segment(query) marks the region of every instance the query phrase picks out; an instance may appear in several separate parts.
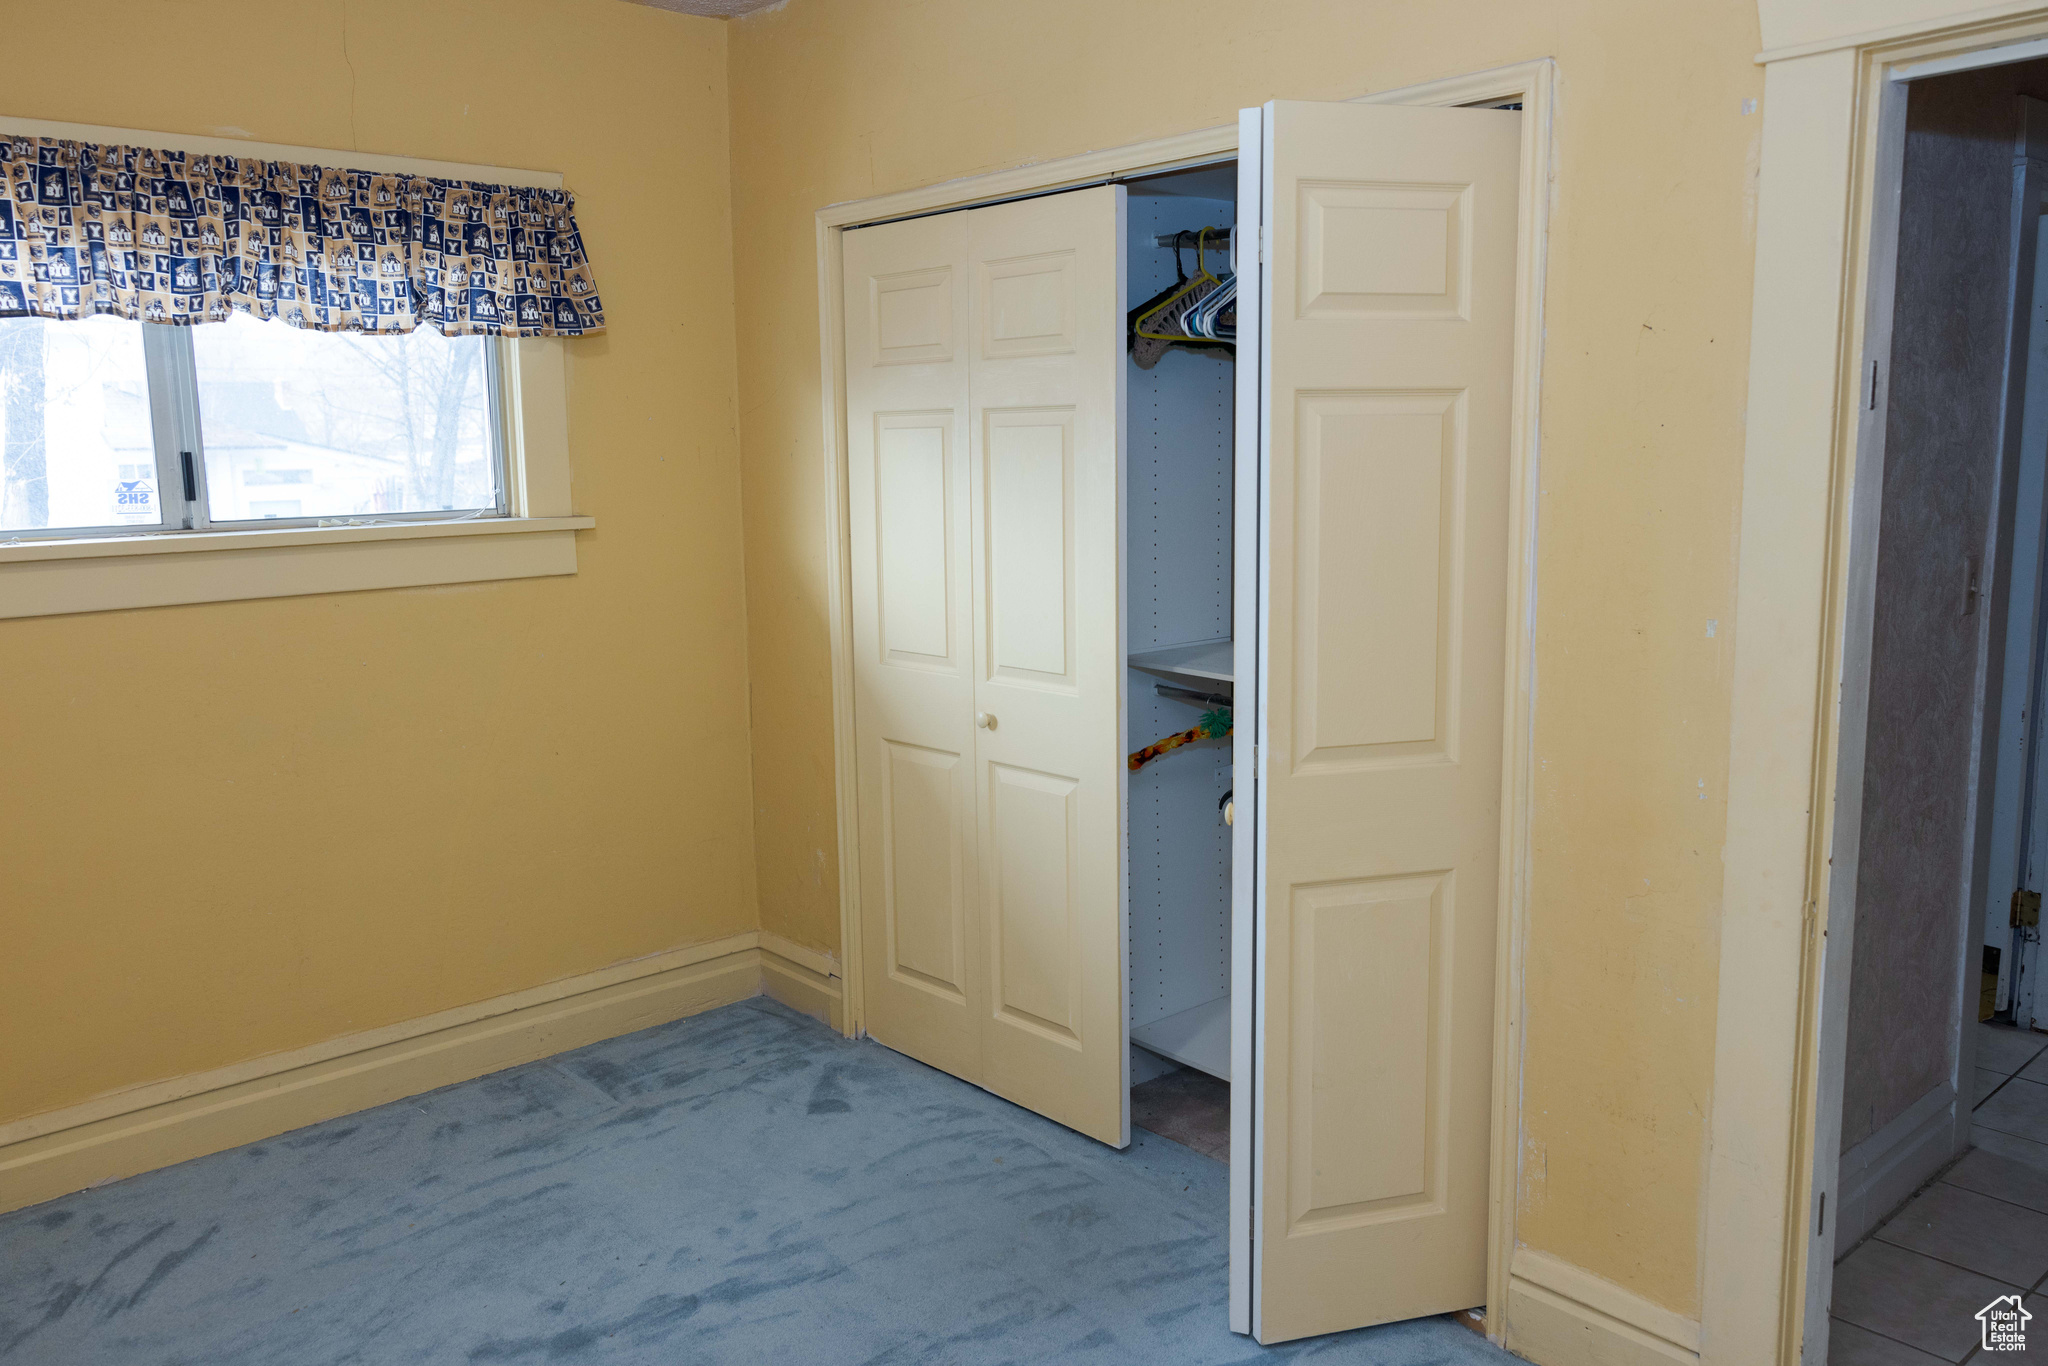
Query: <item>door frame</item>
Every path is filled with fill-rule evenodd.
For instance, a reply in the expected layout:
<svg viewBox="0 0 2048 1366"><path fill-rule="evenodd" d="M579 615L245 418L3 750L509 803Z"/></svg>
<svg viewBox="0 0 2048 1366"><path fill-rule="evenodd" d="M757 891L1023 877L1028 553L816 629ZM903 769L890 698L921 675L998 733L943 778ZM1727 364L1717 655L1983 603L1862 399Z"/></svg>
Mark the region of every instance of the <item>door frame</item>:
<svg viewBox="0 0 2048 1366"><path fill-rule="evenodd" d="M1532 800L1536 546L1544 276L1554 184L1555 59L1543 59L1355 97L1356 102L1446 107L1521 103L1524 117L1518 206L1517 297L1510 457L1513 516L1510 531L1499 917L1494 1024L1486 1330L1496 1345L1503 1342L1521 1146L1523 956L1529 875L1529 829ZM1237 157L1240 127L1231 124L823 207L815 212L826 516L824 532L833 709L843 1006L842 1029L850 1039L864 1032L849 544L842 254L838 236L848 228L1143 176Z"/></svg>
<svg viewBox="0 0 2048 1366"><path fill-rule="evenodd" d="M1759 0L1765 81L1738 574L1715 1071L1703 1230L1701 1366L1820 1363L1832 1285L1832 1221L1823 1230L1821 1201L1836 1183L1852 907L1835 877L1839 775L1860 776L1860 688L1868 647L1853 629L1872 591L1860 548L1875 512L1862 390L1866 352L1887 329L1890 288L1876 289L1892 250L1885 192L1897 185L1905 80L2048 55L2048 8L2038 0L1896 0L1860 8L1819 0ZM1981 907L1971 906L1968 926L1981 927Z"/></svg>

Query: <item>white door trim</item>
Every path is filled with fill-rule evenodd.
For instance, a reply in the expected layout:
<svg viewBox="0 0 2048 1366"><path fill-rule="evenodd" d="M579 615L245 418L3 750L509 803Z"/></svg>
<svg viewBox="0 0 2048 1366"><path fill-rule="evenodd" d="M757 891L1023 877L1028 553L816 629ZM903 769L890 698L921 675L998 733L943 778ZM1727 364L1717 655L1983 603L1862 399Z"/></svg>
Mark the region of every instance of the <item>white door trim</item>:
<svg viewBox="0 0 2048 1366"><path fill-rule="evenodd" d="M1525 111L1519 213L1511 484L1515 515L1511 529L1499 944L1497 957L1488 1266L1488 1334L1498 1343L1503 1333L1521 1140L1523 949L1528 880L1534 674L1535 562L1543 294L1554 168L1553 121L1557 64L1547 58L1358 97L1364 101L1448 107L1520 101ZM841 254L838 234L847 227L982 204L1231 158L1238 152L1238 126L1233 124L823 207L815 215L821 360L822 456L827 487L825 543L833 705L844 1030L858 1038L863 1019L855 770Z"/></svg>
<svg viewBox="0 0 2048 1366"><path fill-rule="evenodd" d="M1844 685L1857 675L1847 624L1857 607L1850 552L1858 506L1859 395L1867 333L1885 322L1871 313L1873 264L1890 250L1876 196L1899 112L1884 99L1896 76L2004 62L2048 36L2048 10L2036 0L1981 9L1964 0L1884 6L1921 14L1878 29L1834 33L1856 8L1799 0L1762 0L1766 39L1797 37L1764 52L1765 90L1738 577L1719 993L1702 1261L1702 1366L1789 1365L1821 1351L1832 1280L1831 1238L1819 1236L1819 1195L1835 1182L1845 1019L1849 920L1830 909L1838 774L1845 748Z"/></svg>

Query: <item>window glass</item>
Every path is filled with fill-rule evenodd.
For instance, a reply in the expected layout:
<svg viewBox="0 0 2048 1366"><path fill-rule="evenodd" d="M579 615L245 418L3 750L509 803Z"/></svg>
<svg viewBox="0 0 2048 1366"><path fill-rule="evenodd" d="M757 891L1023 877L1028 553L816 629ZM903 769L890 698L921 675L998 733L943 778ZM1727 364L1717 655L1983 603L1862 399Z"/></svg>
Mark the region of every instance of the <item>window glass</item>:
<svg viewBox="0 0 2048 1366"><path fill-rule="evenodd" d="M157 526L161 518L141 324L98 315L82 321L53 322L33 317L0 318L0 532L74 527Z"/></svg>
<svg viewBox="0 0 2048 1366"><path fill-rule="evenodd" d="M225 322L191 328L206 475L207 515L213 522L477 510L497 506L497 467L492 448L485 337L446 338L431 328L384 336L314 332L237 313Z"/></svg>

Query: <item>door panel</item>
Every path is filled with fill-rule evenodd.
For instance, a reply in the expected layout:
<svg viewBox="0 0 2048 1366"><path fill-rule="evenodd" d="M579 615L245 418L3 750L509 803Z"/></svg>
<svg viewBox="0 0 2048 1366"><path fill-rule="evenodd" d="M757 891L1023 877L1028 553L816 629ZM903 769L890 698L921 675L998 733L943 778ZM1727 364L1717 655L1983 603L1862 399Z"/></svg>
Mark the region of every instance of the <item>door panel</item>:
<svg viewBox="0 0 2048 1366"><path fill-rule="evenodd" d="M1500 828L1519 117L1515 112L1279 102L1262 112L1260 218L1266 233L1261 411L1260 669L1255 883L1255 1105L1251 1182L1253 1331L1266 1343L1484 1303L1495 932Z"/></svg>
<svg viewBox="0 0 2048 1366"><path fill-rule="evenodd" d="M887 962L891 979L934 992L956 1005L964 1005L967 886L965 847L968 826L956 812L964 765L961 755L885 739L884 750L882 913L887 927Z"/></svg>
<svg viewBox="0 0 2048 1366"><path fill-rule="evenodd" d="M1077 344L1075 321L1079 310L1076 295L1076 252L1067 250L1020 258L981 261L984 295L982 356L989 358L1012 358L1040 355L1073 354Z"/></svg>
<svg viewBox="0 0 2048 1366"><path fill-rule="evenodd" d="M1295 572L1295 754L1302 765L1358 764L1443 749L1443 723L1450 719L1448 645L1457 639L1457 597L1449 592L1444 553L1456 544L1463 394L1354 392L1303 395L1299 401Z"/></svg>
<svg viewBox="0 0 2048 1366"><path fill-rule="evenodd" d="M975 677L976 710L994 723L977 731L975 752L982 777L982 872L994 1000L984 1041L985 1087L1116 1147L1128 1142L1128 1021L1125 994L1122 808L1125 751L1121 612L1124 190L1109 186L974 210L970 246L976 288L971 388L977 598L983 611Z"/></svg>
<svg viewBox="0 0 2048 1366"><path fill-rule="evenodd" d="M951 413L877 414L874 440L878 610L883 660L887 664L935 667L958 673L951 628L954 603L953 479L948 455L953 446Z"/></svg>
<svg viewBox="0 0 2048 1366"><path fill-rule="evenodd" d="M993 763L989 767L989 884L991 892L994 1006L998 1017L1037 1028L1068 1047L1079 1047L1074 1006L1078 995L1073 852L1076 780Z"/></svg>
<svg viewBox="0 0 2048 1366"><path fill-rule="evenodd" d="M1114 1145L1128 1142L1127 1043L1122 893L1123 643L1120 626L1123 189L1108 187L849 231L844 235L849 475L862 913L868 1030L877 1040Z"/></svg>
<svg viewBox="0 0 2048 1366"><path fill-rule="evenodd" d="M1397 317L1410 319L1467 320L1466 300L1470 285L1470 185L1407 185L1360 181L1302 181L1296 184L1300 248L1296 290L1299 316Z"/></svg>
<svg viewBox="0 0 2048 1366"><path fill-rule="evenodd" d="M927 269L871 275L861 282L869 299L870 363L882 365L909 364L945 364L953 360L953 340L961 301L957 296L952 265L942 265ZM907 236L934 244L957 236L957 230L935 233L922 226L863 239L857 248L864 253L885 248ZM857 249L850 235L847 250ZM846 278L851 286L856 278L849 272Z"/></svg>
<svg viewBox="0 0 2048 1366"><path fill-rule="evenodd" d="M1439 1195L1441 1123L1432 1100L1442 1101L1441 1038L1433 1007L1441 998L1443 904L1448 875L1363 880L1296 889L1289 908L1295 1025L1287 1084L1292 1100L1289 1231L1378 1217Z"/></svg>
<svg viewBox="0 0 2048 1366"><path fill-rule="evenodd" d="M931 218L844 233L849 510L864 981L868 1033L882 1042L936 1067L973 1079L981 1068L976 1016L985 1008L985 980L971 969L978 955L971 588L968 454L962 435L967 414L968 360L954 338L967 336L966 227L954 218Z"/></svg>
<svg viewBox="0 0 2048 1366"><path fill-rule="evenodd" d="M982 412L987 578L988 657L993 675L1008 681L1072 688L1069 666L1074 622L1072 560L1073 410L1025 410Z"/></svg>

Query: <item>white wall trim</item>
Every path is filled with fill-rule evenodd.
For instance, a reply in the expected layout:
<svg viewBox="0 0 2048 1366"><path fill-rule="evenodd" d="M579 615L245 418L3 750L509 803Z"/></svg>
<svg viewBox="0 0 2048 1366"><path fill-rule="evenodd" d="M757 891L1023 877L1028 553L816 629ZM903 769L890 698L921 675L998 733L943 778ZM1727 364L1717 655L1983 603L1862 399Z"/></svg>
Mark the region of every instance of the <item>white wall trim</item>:
<svg viewBox="0 0 2048 1366"><path fill-rule="evenodd" d="M353 522L347 525L202 531L186 533L156 532L49 540L0 540L0 566L41 561L88 558L121 558L240 549L260 549L291 545L313 545L587 529L596 525L590 517L492 518L437 521Z"/></svg>
<svg viewBox="0 0 2048 1366"><path fill-rule="evenodd" d="M1801 1292L1815 1121L1811 1102L1823 957L1829 848L1835 790L1832 739L1840 674L1830 626L1846 554L1847 460L1837 464L1838 417L1853 437L1855 409L1837 404L1860 348L1857 305L1843 285L1857 275L1847 221L1854 196L1856 56L1826 52L1766 68L1736 605L1715 1055L1702 1256L1702 1318L1708 1366L1762 1366L1796 1360L1804 1313Z"/></svg>
<svg viewBox="0 0 2048 1366"><path fill-rule="evenodd" d="M588 516L545 518L481 518L465 522L412 522L345 528L306 528L0 543L0 619L363 590L575 574L575 531L596 525Z"/></svg>
<svg viewBox="0 0 2048 1366"><path fill-rule="evenodd" d="M750 931L321 1043L127 1090L0 1125L0 1212L225 1149L694 1014L767 992L792 1007L828 1021L838 1003L837 981L809 966L830 958L779 940L776 948L763 947L761 933Z"/></svg>
<svg viewBox="0 0 2048 1366"><path fill-rule="evenodd" d="M758 935L749 932L620 963L596 971L373 1029L180 1077L117 1090L68 1107L0 1124L0 1150L11 1148L24 1140L114 1116L131 1113L197 1094L347 1056L479 1021L558 1001L574 995L701 963L758 946Z"/></svg>
<svg viewBox="0 0 2048 1366"><path fill-rule="evenodd" d="M800 945L774 932L762 931L759 935L763 970L762 991L773 999L845 1033L843 984L838 963L830 954Z"/></svg>
<svg viewBox="0 0 2048 1366"><path fill-rule="evenodd" d="M762 950L762 992L783 1004L843 1033L843 1001L840 979L820 975L789 960Z"/></svg>
<svg viewBox="0 0 2048 1366"><path fill-rule="evenodd" d="M564 187L560 172L430 160L403 155L269 143L239 136L207 136L26 118L0 115L0 133L15 135L134 146L209 155L295 162L354 170L556 189Z"/></svg>
<svg viewBox="0 0 2048 1366"><path fill-rule="evenodd" d="M1961 34L1977 29L1994 30L2003 23L2026 19L2040 12L2040 0L2011 0L1974 8L1938 0L1925 6L1922 14L1885 25L1852 28L1840 24L1841 18L1859 14L1859 5L1819 5L1808 0L1764 0L1759 6L1766 41L1793 30L1813 33L1802 41L1774 43L1755 57L1759 65L1850 49L1870 50L1900 42L1914 41L1943 31ZM2009 40L1993 37L1957 46L1972 49Z"/></svg>
<svg viewBox="0 0 2048 1366"><path fill-rule="evenodd" d="M760 947L766 952L776 955L819 976L837 979L842 976L838 960L828 952L807 947L774 932L763 930L759 936Z"/></svg>
<svg viewBox="0 0 2048 1366"><path fill-rule="evenodd" d="M1908 82L1940 75L2032 60L2048 54L2048 39L2035 39L2030 41L1980 48L1922 62L1895 65L1887 72L1887 79L1894 82Z"/></svg>
<svg viewBox="0 0 2048 1366"><path fill-rule="evenodd" d="M1945 1078L1890 1122L1841 1155L1836 1184L1838 1210L1833 1217L1835 1256L1841 1256L1957 1154L1956 1089Z"/></svg>
<svg viewBox="0 0 2048 1366"><path fill-rule="evenodd" d="M1556 62L1542 59L1359 96L1359 102L1442 107L1520 100L1525 114L1517 266L1517 323L1512 453L1514 476L1501 839L1501 893L1491 1111L1495 1128L1489 1178L1488 1305L1501 1305L1508 1291L1519 1169L1523 1064L1522 1016L1533 768L1535 578L1544 294L1549 223L1554 199ZM1233 124L823 207L815 214L820 340L827 599L832 681L843 999L837 1021L850 1038L862 1032L860 911L846 455L841 232L846 228L1227 159L1237 155L1238 127ZM1501 1315L1490 1315L1488 1335L1499 1344Z"/></svg>
<svg viewBox="0 0 2048 1366"><path fill-rule="evenodd" d="M1699 1360L1700 1330L1698 1322L1654 1303L1557 1257L1522 1247L1513 1255L1504 1331L1508 1349L1542 1366L1576 1366L1581 1362L1605 1366L1691 1366Z"/></svg>

